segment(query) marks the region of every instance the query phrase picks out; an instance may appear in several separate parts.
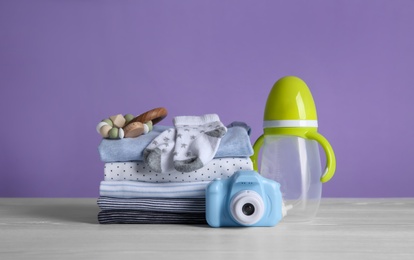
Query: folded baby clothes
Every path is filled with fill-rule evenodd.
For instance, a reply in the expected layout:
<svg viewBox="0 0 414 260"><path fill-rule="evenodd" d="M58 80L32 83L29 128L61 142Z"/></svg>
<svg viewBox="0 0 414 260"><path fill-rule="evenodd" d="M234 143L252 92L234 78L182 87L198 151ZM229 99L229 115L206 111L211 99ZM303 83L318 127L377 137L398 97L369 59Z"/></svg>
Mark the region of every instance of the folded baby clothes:
<svg viewBox="0 0 414 260"><path fill-rule="evenodd" d="M205 199L203 198L160 198L150 198L130 199L126 199L106 197L99 197L97 203L101 210L134 210L139 211L162 212L185 213L205 213Z"/></svg>
<svg viewBox="0 0 414 260"><path fill-rule="evenodd" d="M100 185L100 196L119 198L204 198L206 186L210 183L206 181L201 182L159 183L140 182L132 181L102 181Z"/></svg>
<svg viewBox="0 0 414 260"><path fill-rule="evenodd" d="M104 181L131 181L154 182L188 182L211 181L217 178L228 178L234 174L237 170L252 170L253 168L252 162L250 158L220 158L218 159L214 159L201 169L186 173L175 171L164 173L156 173L150 170L145 163L141 161L131 162L121 162L105 163L104 170Z"/></svg>
<svg viewBox="0 0 414 260"><path fill-rule="evenodd" d="M134 138L127 138L115 140L111 139L103 139L98 148L101 160L105 162L104 171L104 180L100 184L100 196L97 203L101 210L98 216L99 223L104 224L206 224L205 213L205 190L208 184L216 178L228 178L239 170L252 170L252 163L249 157L254 153L250 141L250 128L245 123L234 122L227 126L227 131L222 137L212 160L206 162L202 168L188 172L183 172L175 170L159 173L150 170L143 160L143 151L154 139L172 127L155 125L150 133Z"/></svg>
<svg viewBox="0 0 414 260"><path fill-rule="evenodd" d="M142 152L159 134L172 127L155 125L152 131L147 134L134 138L127 138L115 140L109 139L102 139L102 140L98 147L100 157L103 162L116 162L139 161L143 160ZM222 138L214 158L235 157L250 157L253 153L249 135L251 128L244 123L234 122L228 126L226 134Z"/></svg>
<svg viewBox="0 0 414 260"><path fill-rule="evenodd" d="M98 220L100 224L206 224L205 213L183 213L161 212L144 211L136 210L102 210L98 215Z"/></svg>

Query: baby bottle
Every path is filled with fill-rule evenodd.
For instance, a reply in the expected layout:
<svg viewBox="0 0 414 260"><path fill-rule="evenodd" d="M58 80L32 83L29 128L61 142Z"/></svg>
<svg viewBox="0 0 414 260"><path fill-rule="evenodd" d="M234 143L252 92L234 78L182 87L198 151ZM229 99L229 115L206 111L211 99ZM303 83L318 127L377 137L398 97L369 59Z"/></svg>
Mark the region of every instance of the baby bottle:
<svg viewBox="0 0 414 260"><path fill-rule="evenodd" d="M254 145L254 154L252 158L254 169L267 178L279 182L286 212L285 221L311 221L316 214L320 203L322 189L322 183L329 181L334 174L336 167L336 159L332 148L328 141L317 131L318 124L317 119L317 114L312 94L304 81L297 77L289 76L280 79L275 83L268 97L264 114L264 134L259 137ZM318 143L322 147L326 155L326 164L322 173ZM263 145L260 170L258 170L258 154Z"/></svg>

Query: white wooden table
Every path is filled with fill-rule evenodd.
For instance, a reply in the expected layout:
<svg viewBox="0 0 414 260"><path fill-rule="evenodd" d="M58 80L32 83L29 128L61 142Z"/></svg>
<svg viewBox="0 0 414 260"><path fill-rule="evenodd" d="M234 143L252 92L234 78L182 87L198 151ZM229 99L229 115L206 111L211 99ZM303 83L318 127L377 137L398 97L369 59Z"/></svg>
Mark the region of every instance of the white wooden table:
<svg viewBox="0 0 414 260"><path fill-rule="evenodd" d="M327 259L331 260L344 259L414 259L414 199L323 199L317 218L313 222L305 224L281 223L272 228L211 228L207 226L175 225L99 225L96 216L99 210L96 204L96 199L32 199L0 198L0 259L109 259L113 260L124 259L198 259L228 259L232 260L241 259Z"/></svg>

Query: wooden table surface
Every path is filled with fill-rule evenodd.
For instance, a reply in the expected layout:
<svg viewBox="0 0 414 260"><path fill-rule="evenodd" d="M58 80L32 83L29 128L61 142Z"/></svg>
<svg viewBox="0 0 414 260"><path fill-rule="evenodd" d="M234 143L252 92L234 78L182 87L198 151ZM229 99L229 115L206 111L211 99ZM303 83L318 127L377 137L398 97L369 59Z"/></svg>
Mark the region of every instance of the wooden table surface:
<svg viewBox="0 0 414 260"><path fill-rule="evenodd" d="M323 199L317 216L313 222L300 224L282 222L271 228L211 228L207 226L176 225L100 225L97 221L98 208L95 199L46 199L0 198L0 259L109 259L113 260L126 259L211 259L256 259L316 259L321 260L354 259L414 259L414 199Z"/></svg>

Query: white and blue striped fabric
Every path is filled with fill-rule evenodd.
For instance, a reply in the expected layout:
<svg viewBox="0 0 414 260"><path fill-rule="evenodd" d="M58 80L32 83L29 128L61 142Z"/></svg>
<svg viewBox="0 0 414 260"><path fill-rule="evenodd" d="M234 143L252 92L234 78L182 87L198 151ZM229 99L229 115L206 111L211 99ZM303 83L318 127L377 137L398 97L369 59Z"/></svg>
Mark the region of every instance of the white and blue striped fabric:
<svg viewBox="0 0 414 260"><path fill-rule="evenodd" d="M192 182L170 183L154 183L130 181L102 181L100 184L100 196L119 198L205 198L205 191L207 186L210 182L206 181L200 182Z"/></svg>
<svg viewBox="0 0 414 260"><path fill-rule="evenodd" d="M157 212L163 212L186 213L205 213L205 198L165 198L161 199L157 198L143 198L135 199L137 198L129 199L118 198L104 197L99 197L97 203L101 210L135 210Z"/></svg>
<svg viewBox="0 0 414 260"><path fill-rule="evenodd" d="M204 213L184 213L162 212L141 211L131 210L104 210L98 213L98 220L100 224L207 224L206 219Z"/></svg>

